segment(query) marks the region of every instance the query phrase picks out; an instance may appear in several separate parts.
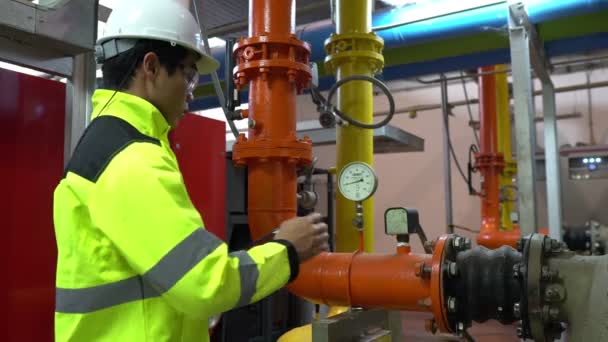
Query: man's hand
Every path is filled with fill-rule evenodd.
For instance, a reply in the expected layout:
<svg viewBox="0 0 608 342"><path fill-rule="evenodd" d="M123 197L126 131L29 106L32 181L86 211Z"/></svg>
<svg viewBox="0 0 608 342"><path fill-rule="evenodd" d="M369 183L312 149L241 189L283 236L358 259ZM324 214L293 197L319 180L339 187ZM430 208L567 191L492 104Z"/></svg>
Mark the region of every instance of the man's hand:
<svg viewBox="0 0 608 342"><path fill-rule="evenodd" d="M281 223L279 231L275 234L275 239L280 240L280 239L289 241L294 247L298 254L300 263L322 252L329 250L327 225L321 221L321 214L314 213L307 216L294 218Z"/></svg>

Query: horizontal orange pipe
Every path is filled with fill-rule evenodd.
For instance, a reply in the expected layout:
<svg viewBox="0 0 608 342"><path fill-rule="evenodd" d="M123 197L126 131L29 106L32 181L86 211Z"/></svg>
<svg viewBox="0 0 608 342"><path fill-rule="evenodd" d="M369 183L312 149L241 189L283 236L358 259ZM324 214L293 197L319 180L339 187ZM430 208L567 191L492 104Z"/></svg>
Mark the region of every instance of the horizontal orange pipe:
<svg viewBox="0 0 608 342"><path fill-rule="evenodd" d="M304 297L312 301L328 305L351 306L369 308L381 308L395 310L420 311L431 312L430 272L427 277L421 275L421 268L423 264L431 266L433 255L409 253L409 247L404 247L396 254L338 253L324 253L302 264L298 278L288 286L290 291L299 296Z"/></svg>
<svg viewBox="0 0 608 342"><path fill-rule="evenodd" d="M514 247L512 248L517 248L518 241L522 238L520 230L518 225L514 225L514 229L509 231L504 230L500 231L482 232L478 235L477 240L478 244L490 249L496 249L504 245ZM549 233L548 229L544 228L538 231L539 234L548 235Z"/></svg>
<svg viewBox="0 0 608 342"><path fill-rule="evenodd" d="M519 228L508 231L507 230L489 229L486 227L485 231L482 227L482 230L477 237L477 243L480 245L490 249L496 249L504 245L509 246L516 248L518 242L521 238L520 232Z"/></svg>

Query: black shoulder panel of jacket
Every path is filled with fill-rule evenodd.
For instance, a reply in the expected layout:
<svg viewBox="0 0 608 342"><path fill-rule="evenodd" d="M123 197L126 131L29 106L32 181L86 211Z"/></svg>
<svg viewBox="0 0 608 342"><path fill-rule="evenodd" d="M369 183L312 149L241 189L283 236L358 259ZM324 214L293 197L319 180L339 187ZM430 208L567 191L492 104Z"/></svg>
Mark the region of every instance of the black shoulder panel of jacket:
<svg viewBox="0 0 608 342"><path fill-rule="evenodd" d="M141 133L134 127L124 120L113 116L101 116L92 121L83 134L64 173L64 179L68 172L74 173L92 182L96 182L111 160L121 151L134 142L149 142L160 146L160 140L145 135Z"/></svg>

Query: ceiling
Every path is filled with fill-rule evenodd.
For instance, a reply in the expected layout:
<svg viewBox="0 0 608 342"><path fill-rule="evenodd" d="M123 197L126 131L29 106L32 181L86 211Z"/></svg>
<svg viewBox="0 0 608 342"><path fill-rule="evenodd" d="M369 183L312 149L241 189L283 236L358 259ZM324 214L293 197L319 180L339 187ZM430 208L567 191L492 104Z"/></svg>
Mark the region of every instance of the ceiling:
<svg viewBox="0 0 608 342"><path fill-rule="evenodd" d="M248 14L249 0L197 0L197 8L201 19L206 26L210 37L232 37L247 36L248 22ZM330 0L300 0L296 2L296 26L330 18L331 9ZM122 1L129 1L127 0L100 0L99 11L99 20L105 23L113 7L117 6ZM379 1L373 0L375 9L385 8L387 5ZM193 5L190 9L194 12Z"/></svg>

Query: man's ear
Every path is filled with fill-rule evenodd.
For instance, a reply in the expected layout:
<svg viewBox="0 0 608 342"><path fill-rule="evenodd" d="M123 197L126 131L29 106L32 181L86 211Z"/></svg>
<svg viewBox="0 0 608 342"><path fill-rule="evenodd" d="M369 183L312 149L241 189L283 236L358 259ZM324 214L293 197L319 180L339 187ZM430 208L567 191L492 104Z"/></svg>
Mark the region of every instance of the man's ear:
<svg viewBox="0 0 608 342"><path fill-rule="evenodd" d="M158 56L153 52L149 52L144 55L142 66L142 70L146 78L154 80L157 77L160 70L160 62Z"/></svg>

